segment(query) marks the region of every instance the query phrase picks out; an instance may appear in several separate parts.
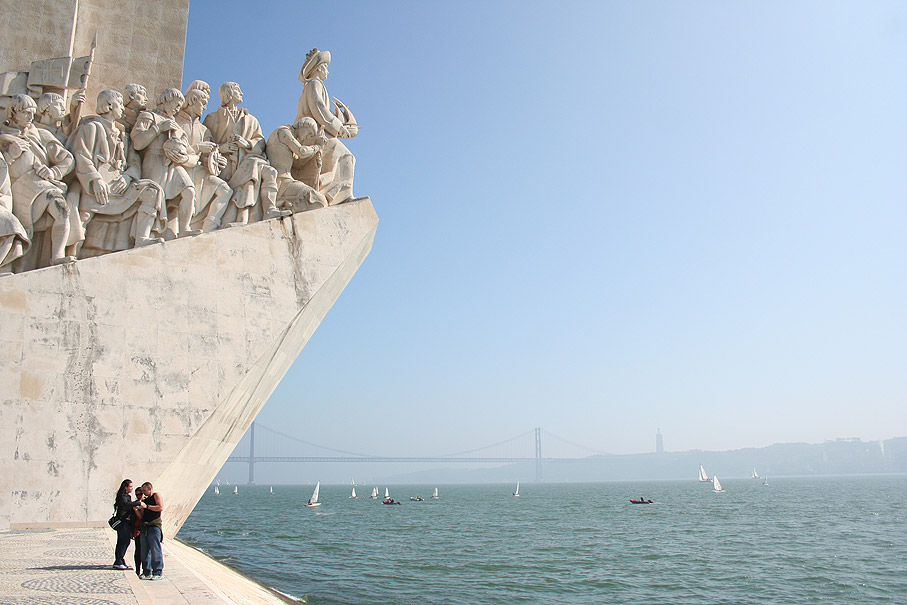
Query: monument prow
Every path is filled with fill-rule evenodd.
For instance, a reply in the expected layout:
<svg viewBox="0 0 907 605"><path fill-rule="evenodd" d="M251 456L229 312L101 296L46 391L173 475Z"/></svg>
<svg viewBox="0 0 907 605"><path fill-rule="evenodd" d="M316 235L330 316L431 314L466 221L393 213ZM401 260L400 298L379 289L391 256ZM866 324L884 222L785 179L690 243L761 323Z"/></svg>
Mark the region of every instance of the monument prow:
<svg viewBox="0 0 907 605"><path fill-rule="evenodd" d="M362 198L336 206L139 248L0 278L0 341L4 350L0 365L0 529L103 525L111 513L113 490L125 476L136 482L151 481L166 497L164 535L174 536L248 427L371 249L378 221L369 198Z"/></svg>
<svg viewBox="0 0 907 605"><path fill-rule="evenodd" d="M192 81L184 93L173 86L181 80L189 0L79 2L36 0L29 4L0 0L5 22L0 47L0 529L103 526L112 512L115 491L122 481L151 482L163 498L162 533L173 537L372 247L378 220L369 198L353 197L355 158L343 141L358 136L359 124L348 106L326 92L331 52L314 48L305 55L299 77L303 84L297 115L267 134L247 107L240 83ZM142 535L159 544L156 515L146 519ZM207 111L213 93L219 95L219 108Z"/></svg>

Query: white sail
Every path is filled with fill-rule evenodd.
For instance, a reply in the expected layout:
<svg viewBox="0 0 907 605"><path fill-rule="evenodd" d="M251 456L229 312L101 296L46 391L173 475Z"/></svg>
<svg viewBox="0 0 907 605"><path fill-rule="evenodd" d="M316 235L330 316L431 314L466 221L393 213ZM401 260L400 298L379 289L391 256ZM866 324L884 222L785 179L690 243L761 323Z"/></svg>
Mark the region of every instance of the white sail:
<svg viewBox="0 0 907 605"><path fill-rule="evenodd" d="M430 497L433 499L439 499L439 494L438 489L436 486L434 489L433 495Z"/></svg>
<svg viewBox="0 0 907 605"><path fill-rule="evenodd" d="M233 494L235 495L238 494L238 487L236 486L234 486Z"/></svg>
<svg viewBox="0 0 907 605"><path fill-rule="evenodd" d="M269 490L269 492L272 496L274 493L274 491L272 485Z"/></svg>
<svg viewBox="0 0 907 605"><path fill-rule="evenodd" d="M717 492L722 492L724 491L719 481L717 476L713 476L713 483L714 491Z"/></svg>
<svg viewBox="0 0 907 605"><path fill-rule="evenodd" d="M356 490L355 487L352 487L351 496L348 498L355 499L357 498Z"/></svg>
<svg viewBox="0 0 907 605"><path fill-rule="evenodd" d="M699 467L699 481L702 482L706 482L710 481L710 479L703 466L701 464Z"/></svg>
<svg viewBox="0 0 907 605"><path fill-rule="evenodd" d="M389 499L389 490L386 486L384 496L385 499Z"/></svg>
<svg viewBox="0 0 907 605"><path fill-rule="evenodd" d="M519 490L520 484L519 480L516 485L516 488L512 495L515 497L520 497Z"/></svg>
<svg viewBox="0 0 907 605"><path fill-rule="evenodd" d="M219 487L217 486L215 486L214 489L214 494L216 495L220 495Z"/></svg>
<svg viewBox="0 0 907 605"><path fill-rule="evenodd" d="M371 495L371 499L377 499L379 494L378 488L376 487L375 486L372 490Z"/></svg>
<svg viewBox="0 0 907 605"><path fill-rule="evenodd" d="M754 466L752 473L752 478L757 479L761 478Z"/></svg>
<svg viewBox="0 0 907 605"><path fill-rule="evenodd" d="M306 505L308 507L316 507L322 505L318 502L320 487L320 482L321 481L317 482L314 490L312 496Z"/></svg>

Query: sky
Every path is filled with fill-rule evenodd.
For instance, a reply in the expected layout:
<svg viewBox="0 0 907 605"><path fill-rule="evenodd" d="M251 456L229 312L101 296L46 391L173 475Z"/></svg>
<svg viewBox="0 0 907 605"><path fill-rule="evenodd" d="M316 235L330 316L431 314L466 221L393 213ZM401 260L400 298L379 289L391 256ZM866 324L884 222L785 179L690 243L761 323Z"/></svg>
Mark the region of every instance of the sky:
<svg viewBox="0 0 907 605"><path fill-rule="evenodd" d="M333 2L191 0L183 83L238 81L265 134L293 120L302 84L296 76L311 47L332 52L327 91L350 106L362 129L347 145L357 158L354 194L370 197L381 220L373 250L258 417L257 422L329 447L386 456L436 456L481 447L539 428L595 450L617 454L653 451L658 427L668 451L719 450L851 437L873 440L907 435L907 180L907 5L895 2Z"/></svg>

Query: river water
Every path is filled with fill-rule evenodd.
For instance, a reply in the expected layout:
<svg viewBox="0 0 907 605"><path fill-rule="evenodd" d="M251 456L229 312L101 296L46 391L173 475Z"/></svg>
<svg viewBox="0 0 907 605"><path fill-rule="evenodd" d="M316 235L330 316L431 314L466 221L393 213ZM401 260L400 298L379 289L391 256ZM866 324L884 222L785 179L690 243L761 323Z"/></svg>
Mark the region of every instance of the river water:
<svg viewBox="0 0 907 605"><path fill-rule="evenodd" d="M519 498L512 497L513 485L440 485L440 500L428 499L435 486L389 485L391 496L404 502L399 506L383 505L380 500L350 499L350 486L321 485L321 508L304 508L313 486L273 486L239 486L239 495L206 493L178 537L264 584L313 604L416 603L472 604L479 603L835 603L880 602L907 603L907 475L875 476L769 478L768 486L755 479L721 479L725 493L714 493L711 484L694 481L545 484L522 483ZM649 505L632 505L628 499L642 496L656 501ZM359 495L368 495L371 486L358 486ZM409 501L420 494L425 502Z"/></svg>

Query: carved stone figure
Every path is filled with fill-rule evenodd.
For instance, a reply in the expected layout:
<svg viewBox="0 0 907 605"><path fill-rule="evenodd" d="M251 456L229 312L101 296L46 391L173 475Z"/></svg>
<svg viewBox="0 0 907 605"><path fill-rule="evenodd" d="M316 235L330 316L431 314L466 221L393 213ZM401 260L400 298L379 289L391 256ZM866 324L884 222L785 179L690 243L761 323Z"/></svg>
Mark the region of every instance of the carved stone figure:
<svg viewBox="0 0 907 605"><path fill-rule="evenodd" d="M141 178L141 160L117 120L121 118L124 110L123 97L118 91L104 90L98 95L96 116L86 117L73 135L71 149L75 157L77 184L72 187L78 194L79 228L78 240L84 240L90 223L96 216L100 219L88 247L93 252L102 253L165 241L161 237L153 236L152 232L160 234L166 222L163 191L160 185L152 180Z"/></svg>
<svg viewBox="0 0 907 605"><path fill-rule="evenodd" d="M147 107L147 93L145 87L138 84L132 83L124 85L124 96L125 106L123 116L118 121L124 128L124 132L131 133L139 114L145 111Z"/></svg>
<svg viewBox="0 0 907 605"><path fill-rule="evenodd" d="M323 151L324 157L319 189L333 206L353 198L353 181L355 166L355 158L340 140L356 137L359 128L354 116L346 105L334 98L335 109L331 110L330 101L324 82L329 74L328 67L332 58L328 51L320 51L316 48L307 54L306 61L300 72L299 78L305 85L298 104L297 120L304 117L311 117L323 130L328 139Z"/></svg>
<svg viewBox="0 0 907 605"><path fill-rule="evenodd" d="M12 272L12 262L24 255L30 244L30 240L23 227L12 211L12 193L10 185L8 166L0 155L0 276Z"/></svg>
<svg viewBox="0 0 907 605"><path fill-rule="evenodd" d="M290 215L289 211L279 210L276 206L277 182L277 171L269 165L265 155L266 143L258 120L245 109L238 106L243 100L243 92L236 82L225 82L220 88L221 108L205 117L204 124L209 130L221 153L229 160L220 175L234 189L233 200L237 208L236 226L248 223L250 210L260 197L264 218L268 219Z"/></svg>
<svg viewBox="0 0 907 605"><path fill-rule="evenodd" d="M174 118L185 98L176 88L169 88L162 92L157 101L157 108L152 112L142 112L138 117L131 134L135 149L142 152L142 178L149 178L162 186L167 204L168 227L164 238L200 234L201 230L191 229L190 224L194 215L196 194L193 182L184 166L189 159L183 131ZM177 221L173 221L175 209Z"/></svg>
<svg viewBox="0 0 907 605"><path fill-rule="evenodd" d="M280 126L272 132L267 141L267 154L272 166L277 170L278 188L277 201L279 206L287 207L295 211L303 211L327 206L327 199L315 189L321 171L322 149L326 141L324 137L317 137L318 127L313 118L305 117L290 125ZM302 175L306 178L294 178L294 174Z"/></svg>
<svg viewBox="0 0 907 605"><path fill-rule="evenodd" d="M67 186L61 179L71 171L74 163L73 157L54 136L46 131L40 131L32 124L38 106L28 95L15 95L6 110L4 123L0 128L0 148L8 165L13 199L13 212L24 228L30 240L36 232L50 231L50 264L58 264L75 261L74 257L65 255L65 248L69 234L69 208L64 197ZM43 259L37 259L23 267L17 267L16 272L42 265Z"/></svg>
<svg viewBox="0 0 907 605"><path fill-rule="evenodd" d="M50 92L42 94L37 101L36 126L49 132L65 145L69 137L78 124L81 114L81 109L85 99L85 90L77 90L73 95L70 102L70 109L67 114L65 99L62 95Z"/></svg>
<svg viewBox="0 0 907 605"><path fill-rule="evenodd" d="M184 105L175 118L184 133L187 146L189 159L185 165L193 181L196 192L196 207L193 228L203 219L202 228L206 232L215 230L221 226L221 220L227 208L233 191L225 181L217 176L226 166L227 160L218 150L217 144L213 141L210 132L200 119L208 104L210 88L202 81L195 81L186 92ZM198 84L205 84L204 88Z"/></svg>

